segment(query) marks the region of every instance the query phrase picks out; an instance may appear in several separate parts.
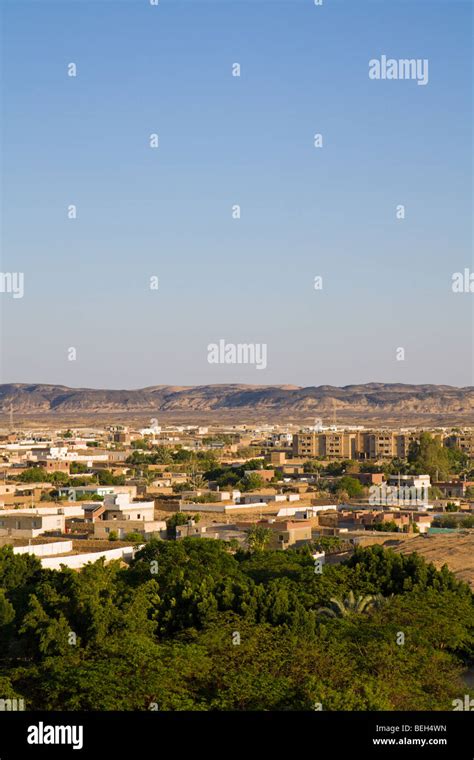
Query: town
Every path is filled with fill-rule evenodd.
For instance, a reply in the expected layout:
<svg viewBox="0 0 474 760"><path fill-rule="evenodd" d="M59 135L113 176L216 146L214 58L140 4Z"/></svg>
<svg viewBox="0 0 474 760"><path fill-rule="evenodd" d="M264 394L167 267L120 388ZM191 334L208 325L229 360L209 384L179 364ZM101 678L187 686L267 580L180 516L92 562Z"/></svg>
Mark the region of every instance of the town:
<svg viewBox="0 0 474 760"><path fill-rule="evenodd" d="M36 555L45 569L80 568L100 558L128 563L148 540L178 541L186 537L220 539L233 549L257 546L275 550L307 546L323 563L346 560L357 546L386 545L402 552L428 551L431 559L440 566L444 563L474 588L474 560L466 561L466 553L474 554L474 429L370 429L357 426L324 425L318 418L313 425L280 424L160 425L155 418L140 427L117 423L101 427L4 429L0 436L0 546L11 545L14 553Z"/></svg>

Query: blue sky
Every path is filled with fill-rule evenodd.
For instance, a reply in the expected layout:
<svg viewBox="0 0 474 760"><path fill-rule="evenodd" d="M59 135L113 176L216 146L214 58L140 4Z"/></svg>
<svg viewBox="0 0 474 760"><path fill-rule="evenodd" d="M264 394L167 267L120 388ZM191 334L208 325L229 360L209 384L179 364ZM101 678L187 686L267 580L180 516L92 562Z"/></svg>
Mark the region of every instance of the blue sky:
<svg viewBox="0 0 474 760"><path fill-rule="evenodd" d="M60 2L2 0L2 271L24 271L26 293L21 300L2 293L2 382L46 382L80 386L122 388L152 385L242 382L308 385L390 382L473 384L473 294L451 292L451 275L472 265L472 3L464 2L325 0L321 8L309 0L162 1L154 8L145 0L64 0ZM268 367L260 372L251 366L208 364L207 345L222 338L233 343L267 343ZM381 57L429 59L429 84L419 87L415 81L370 81L368 60ZM160 148L149 148L149 134L159 133ZM394 208L404 203L407 217L397 221ZM241 204L241 220L232 220L231 205ZM324 148L313 147L313 134L322 132ZM77 205L77 220L67 219L67 206ZM314 291L314 276L323 276L323 291ZM69 62L77 63L77 77L66 76ZM152 275L159 276L159 291L148 288ZM234 62L241 63L241 78L231 76ZM76 347L77 361L68 361L68 347ZM405 348L405 361L396 361L396 348Z"/></svg>

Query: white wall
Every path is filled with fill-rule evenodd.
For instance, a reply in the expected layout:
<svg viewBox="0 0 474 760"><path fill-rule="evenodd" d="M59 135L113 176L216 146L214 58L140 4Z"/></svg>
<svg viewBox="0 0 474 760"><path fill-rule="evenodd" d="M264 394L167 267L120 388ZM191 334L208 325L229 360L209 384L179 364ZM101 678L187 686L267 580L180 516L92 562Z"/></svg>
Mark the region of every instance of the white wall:
<svg viewBox="0 0 474 760"><path fill-rule="evenodd" d="M41 560L42 567L50 569L60 569L62 564L70 568L80 568L90 562L95 562L103 557L107 561L115 559L129 559L133 558L135 547L122 547L116 549L94 552L85 554L73 555L65 557L48 557Z"/></svg>
<svg viewBox="0 0 474 760"><path fill-rule="evenodd" d="M65 553L72 551L72 541L61 541L55 542L13 548L13 554L31 554L37 556L48 556Z"/></svg>
<svg viewBox="0 0 474 760"><path fill-rule="evenodd" d="M313 506L305 507L300 505L296 507L284 507L279 510L276 517L292 516L308 513L308 517L314 516L320 511L324 511L331 510L336 511L336 505L318 506Z"/></svg>

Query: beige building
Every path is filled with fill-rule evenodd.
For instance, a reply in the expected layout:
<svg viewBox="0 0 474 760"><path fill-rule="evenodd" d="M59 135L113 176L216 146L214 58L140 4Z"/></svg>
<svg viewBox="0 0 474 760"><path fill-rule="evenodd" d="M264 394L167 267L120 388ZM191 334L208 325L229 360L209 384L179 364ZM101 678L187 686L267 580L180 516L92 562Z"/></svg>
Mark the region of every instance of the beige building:
<svg viewBox="0 0 474 760"><path fill-rule="evenodd" d="M166 537L166 521L154 521L136 520L130 519L125 516L122 519L98 520L94 523L94 538L109 539L111 533L116 535L118 539L122 539L131 533L139 533L145 538L157 535L161 537Z"/></svg>
<svg viewBox="0 0 474 760"><path fill-rule="evenodd" d="M311 541L312 537L312 521L298 520L296 521L281 521L270 523L264 527L269 527L272 531L272 535L269 544L269 548L278 549L285 549L301 541Z"/></svg>
<svg viewBox="0 0 474 760"><path fill-rule="evenodd" d="M284 452L276 451L270 453L269 460L272 465L283 465L286 461L286 453Z"/></svg>
<svg viewBox="0 0 474 760"><path fill-rule="evenodd" d="M394 458L396 455L396 435L391 432L387 431L385 432L378 432L363 434L362 436L364 443L364 450L368 455L368 459L373 459Z"/></svg>
<svg viewBox="0 0 474 760"><path fill-rule="evenodd" d="M320 457L349 459L356 458L357 452L357 433L337 432L320 433L312 432L310 433L301 433L293 435L293 454L298 457L305 458L313 458Z"/></svg>
<svg viewBox="0 0 474 760"><path fill-rule="evenodd" d="M396 435L396 454L397 458L402 459L407 459L409 453L410 445L417 440L417 436L414 434L402 433Z"/></svg>
<svg viewBox="0 0 474 760"><path fill-rule="evenodd" d="M368 431L347 432L342 431L299 433L293 436L293 456L305 459L321 457L329 459L370 459L374 460L395 458L406 459L409 453L410 445L419 438L415 433L402 433L386 430L374 430ZM474 433L463 433L450 438L451 443L472 457L474 456ZM431 434L441 442L448 442L441 433Z"/></svg>
<svg viewBox="0 0 474 760"><path fill-rule="evenodd" d="M320 439L320 434L314 433L299 433L294 435L293 440L293 453L295 457L308 458L308 459L322 456L322 445Z"/></svg>
<svg viewBox="0 0 474 760"><path fill-rule="evenodd" d="M113 533L120 539L131 533L139 533L145 537L161 533L166 530L166 522L154 520L154 501L146 502L131 502L127 494L107 495L104 500L104 510L94 522L94 537L106 539Z"/></svg>
<svg viewBox="0 0 474 760"><path fill-rule="evenodd" d="M65 529L65 515L54 511L41 513L29 510L28 512L19 510L15 510L13 514L5 512L0 512L0 536L9 536L13 538L35 538L46 532L64 533Z"/></svg>
<svg viewBox="0 0 474 760"><path fill-rule="evenodd" d="M455 448L457 448L471 458L474 458L474 432L465 432L454 435L451 439L451 441Z"/></svg>

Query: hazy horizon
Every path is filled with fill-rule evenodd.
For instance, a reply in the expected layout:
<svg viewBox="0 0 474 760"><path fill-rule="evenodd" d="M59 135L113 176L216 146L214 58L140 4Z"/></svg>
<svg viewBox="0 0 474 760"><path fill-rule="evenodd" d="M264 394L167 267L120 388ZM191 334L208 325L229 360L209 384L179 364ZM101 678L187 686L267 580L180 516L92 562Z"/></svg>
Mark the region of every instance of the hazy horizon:
<svg viewBox="0 0 474 760"><path fill-rule="evenodd" d="M462 390L474 388L474 385L461 386L441 383L416 383L369 381L362 383L348 383L341 385L336 385L328 383L323 383L307 385L299 385L288 383L263 383L241 382L215 382L194 384L172 383L158 383L135 387L113 386L87 386L83 385L77 386L51 382L29 382L9 381L0 383L0 387L7 385L34 386L66 387L72 390L123 391L136 391L160 388L194 388L210 386L221 387L241 386L251 388L279 388L285 390L302 390L312 388L328 388L345 389L353 387L376 386L383 386L432 387L442 387Z"/></svg>

